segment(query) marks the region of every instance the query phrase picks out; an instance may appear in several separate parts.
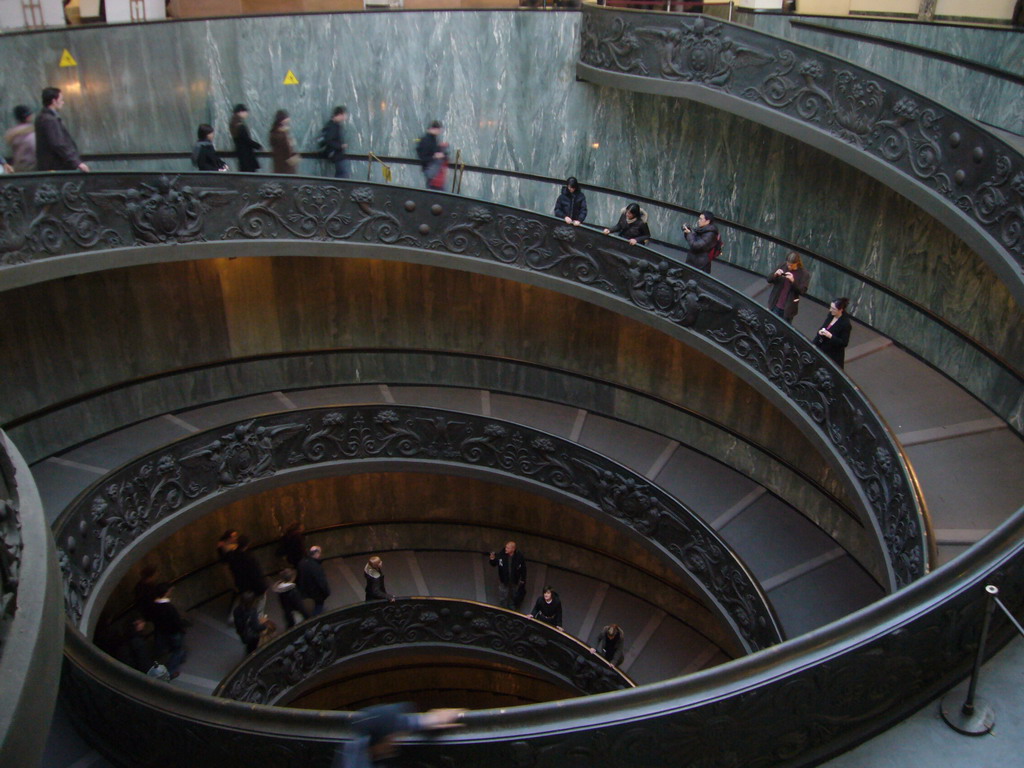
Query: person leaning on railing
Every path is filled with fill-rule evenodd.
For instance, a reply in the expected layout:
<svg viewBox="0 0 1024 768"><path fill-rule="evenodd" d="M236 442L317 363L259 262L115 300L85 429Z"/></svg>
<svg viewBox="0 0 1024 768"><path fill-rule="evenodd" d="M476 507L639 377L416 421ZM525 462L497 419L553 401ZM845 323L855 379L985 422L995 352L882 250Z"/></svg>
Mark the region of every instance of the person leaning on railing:
<svg viewBox="0 0 1024 768"><path fill-rule="evenodd" d="M640 244L645 245L650 239L651 234L647 222L647 214L636 202L628 204L622 211L615 227L603 229L603 234L615 234L628 241L630 245Z"/></svg>
<svg viewBox="0 0 1024 768"><path fill-rule="evenodd" d="M587 205L585 196L580 187L576 178L569 176L556 201L553 214L557 217L574 226L580 226L587 218Z"/></svg>

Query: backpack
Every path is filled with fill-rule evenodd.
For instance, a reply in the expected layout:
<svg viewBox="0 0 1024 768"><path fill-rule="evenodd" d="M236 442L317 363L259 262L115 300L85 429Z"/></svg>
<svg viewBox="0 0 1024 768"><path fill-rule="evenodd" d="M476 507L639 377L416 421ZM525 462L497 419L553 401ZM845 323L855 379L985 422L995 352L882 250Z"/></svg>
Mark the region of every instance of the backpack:
<svg viewBox="0 0 1024 768"><path fill-rule="evenodd" d="M709 253L709 262L714 260L721 255L723 248L723 241L720 234L716 232L715 240Z"/></svg>
<svg viewBox="0 0 1024 768"><path fill-rule="evenodd" d="M332 159L333 153L328 144L328 138L332 123L329 119L322 128L320 133L317 138L318 155L326 159Z"/></svg>

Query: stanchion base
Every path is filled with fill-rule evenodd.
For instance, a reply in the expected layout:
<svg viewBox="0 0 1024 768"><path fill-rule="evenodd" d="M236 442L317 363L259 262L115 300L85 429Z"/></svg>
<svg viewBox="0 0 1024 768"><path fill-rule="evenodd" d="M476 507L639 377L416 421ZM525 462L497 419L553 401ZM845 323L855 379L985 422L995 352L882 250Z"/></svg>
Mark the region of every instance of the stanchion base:
<svg viewBox="0 0 1024 768"><path fill-rule="evenodd" d="M977 736L989 733L995 725L995 714L993 708L984 700L976 696L973 707L970 711L965 712L963 704L966 699L966 690L963 685L948 692L943 698L940 707L942 718L954 730L964 735Z"/></svg>

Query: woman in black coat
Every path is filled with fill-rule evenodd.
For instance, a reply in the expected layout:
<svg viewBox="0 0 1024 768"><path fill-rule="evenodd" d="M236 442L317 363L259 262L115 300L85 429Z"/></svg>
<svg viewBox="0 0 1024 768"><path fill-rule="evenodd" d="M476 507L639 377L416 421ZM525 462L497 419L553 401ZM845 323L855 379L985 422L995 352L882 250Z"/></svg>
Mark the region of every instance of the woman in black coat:
<svg viewBox="0 0 1024 768"><path fill-rule="evenodd" d="M587 208L586 199L575 177L569 177L556 202L554 209L554 216L562 219L568 224L579 227L587 218Z"/></svg>
<svg viewBox="0 0 1024 768"><path fill-rule="evenodd" d="M628 241L630 245L640 244L644 245L650 240L650 231L646 222L647 216L637 203L630 203L623 211L615 227L603 230L603 234L617 234Z"/></svg>
<svg viewBox="0 0 1024 768"><path fill-rule="evenodd" d="M562 630L562 607L560 599L557 594L550 586L546 586L543 591L542 596L537 598L532 611L528 615L535 619Z"/></svg>
<svg viewBox="0 0 1024 768"><path fill-rule="evenodd" d="M365 586L365 601L385 600L394 601L396 597L387 591L384 581L383 566L381 557L373 556L368 561L364 568Z"/></svg>
<svg viewBox="0 0 1024 768"><path fill-rule="evenodd" d="M830 305L829 314L813 340L818 347L841 368L844 368L845 351L849 341L852 324L846 313L849 301L847 297L835 299Z"/></svg>

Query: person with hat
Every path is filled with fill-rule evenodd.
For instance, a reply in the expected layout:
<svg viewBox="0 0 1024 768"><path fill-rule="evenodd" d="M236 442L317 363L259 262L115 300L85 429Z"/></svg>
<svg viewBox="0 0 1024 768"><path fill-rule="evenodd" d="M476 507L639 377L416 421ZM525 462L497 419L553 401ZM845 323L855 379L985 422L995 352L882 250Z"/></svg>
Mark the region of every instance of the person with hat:
<svg viewBox="0 0 1024 768"><path fill-rule="evenodd" d="M256 172L261 168L255 152L262 149L262 145L252 137L246 123L249 113L247 107L243 104L237 104L234 108L233 114L229 124L229 131L233 139L240 172Z"/></svg>

